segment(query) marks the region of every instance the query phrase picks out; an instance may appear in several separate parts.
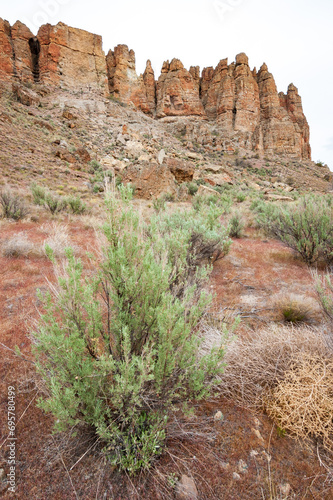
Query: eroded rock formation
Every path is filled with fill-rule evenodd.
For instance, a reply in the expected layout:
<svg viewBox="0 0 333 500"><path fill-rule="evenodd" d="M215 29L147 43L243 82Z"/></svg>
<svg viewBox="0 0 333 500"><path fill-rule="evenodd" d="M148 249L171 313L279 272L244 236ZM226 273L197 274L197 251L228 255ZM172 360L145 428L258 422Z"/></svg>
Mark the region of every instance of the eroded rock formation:
<svg viewBox="0 0 333 500"><path fill-rule="evenodd" d="M191 72L186 70L180 60L174 58L169 64L169 61L164 62L161 75L157 81L156 92L156 114L157 118L168 116L187 116L191 115L200 116L205 116L204 108L199 95L199 83L198 72L193 67Z"/></svg>
<svg viewBox="0 0 333 500"><path fill-rule="evenodd" d="M113 51L109 51L106 58L110 94L116 98L127 104L131 103L145 113L153 113L155 110L155 79L153 70L148 60L144 75L138 76L136 72L135 57L134 51L129 49L126 45L118 45Z"/></svg>
<svg viewBox="0 0 333 500"><path fill-rule="evenodd" d="M216 67L204 68L201 75L199 67L193 65L188 71L178 59L164 62L160 76L157 82L149 60L143 75L136 75L135 53L125 45L119 45L105 57L100 36L59 23L55 26L43 25L35 37L25 25L17 21L12 28L8 22L0 19L0 79L13 78L22 82L34 81L57 86L77 89L84 88L110 93L117 99L159 119L191 117L201 123L213 121L216 127L216 135L221 138L217 146L228 151L230 142L245 148L264 153L284 154L299 158L310 159L309 127L303 112L301 98L296 87L291 83L286 94L278 93L273 76L268 70L267 65L263 64L259 71L250 69L247 56L243 53L237 54L235 62L228 64L228 59L222 59ZM193 137L195 128L205 134L205 126L192 126L192 140L202 143L202 137Z"/></svg>
<svg viewBox="0 0 333 500"><path fill-rule="evenodd" d="M40 78L43 83L66 86L70 88L79 88L86 87L96 90L107 91L107 78L105 54L102 49L102 37L85 31L69 27L62 23L58 23L55 27L48 24L42 26L39 31L37 37L40 43L40 55L39 59L40 73Z"/></svg>

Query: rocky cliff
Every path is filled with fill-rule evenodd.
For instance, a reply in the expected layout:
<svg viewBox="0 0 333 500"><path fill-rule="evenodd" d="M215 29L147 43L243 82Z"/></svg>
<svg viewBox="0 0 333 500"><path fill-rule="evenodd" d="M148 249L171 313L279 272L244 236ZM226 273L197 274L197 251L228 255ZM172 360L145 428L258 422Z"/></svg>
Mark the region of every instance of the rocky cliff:
<svg viewBox="0 0 333 500"><path fill-rule="evenodd" d="M133 106L157 119L167 120L188 117L201 122L200 126L191 124L191 134L198 130L195 140L199 142L206 133L204 122L214 122L222 150L230 140L238 146L264 154L282 154L303 159L310 159L309 127L303 112L301 99L295 86L290 83L287 93L278 93L273 76L268 70L267 65L263 64L258 73L255 69L251 70L246 53L237 54L235 62L228 64L228 59L222 59L216 67L204 68L200 75L199 67L191 67L188 71L177 58L163 64L161 74L157 80L149 60L143 75L136 75L135 53L125 45L119 45L105 57L101 37L82 30L72 28L60 23L55 26L43 25L35 37L23 23L17 22L11 27L8 22L0 19L0 78L4 80L13 79L23 82L40 82L45 84L76 89L86 88L108 94L126 104Z"/></svg>

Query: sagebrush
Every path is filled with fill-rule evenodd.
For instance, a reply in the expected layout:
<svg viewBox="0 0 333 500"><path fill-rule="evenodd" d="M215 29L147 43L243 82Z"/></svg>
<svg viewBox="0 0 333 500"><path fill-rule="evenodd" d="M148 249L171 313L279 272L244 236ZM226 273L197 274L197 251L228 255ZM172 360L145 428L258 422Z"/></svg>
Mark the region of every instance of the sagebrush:
<svg viewBox="0 0 333 500"><path fill-rule="evenodd" d="M210 296L203 288L211 268L204 258L200 261L192 237L201 233L199 251L206 238L212 237L219 223L215 217L208 219L203 215L196 221L194 212L189 215L189 219L155 216L151 224L145 225L130 204L130 189L120 187L121 200L111 194L107 202L107 222L102 230L106 241L102 259L95 262L95 271L85 270L83 263L75 258L71 250L67 250L68 263L58 274L58 284L44 300L45 311L33 335L38 368L48 389L48 396L40 402L41 407L55 415L55 429L60 430L84 423L91 426L105 446L104 451L112 462L131 473L149 467L154 457L160 454L164 444L168 417L178 405L192 398L200 399L209 395L223 369L223 349L221 344L200 355L200 335L198 331L200 320L210 302ZM189 270L194 261L198 269Z"/></svg>

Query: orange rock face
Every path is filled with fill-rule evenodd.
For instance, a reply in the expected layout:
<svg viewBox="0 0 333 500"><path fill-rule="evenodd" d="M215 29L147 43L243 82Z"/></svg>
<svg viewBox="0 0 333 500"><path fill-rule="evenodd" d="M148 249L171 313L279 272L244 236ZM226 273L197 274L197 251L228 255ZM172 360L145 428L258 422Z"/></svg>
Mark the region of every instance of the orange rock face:
<svg viewBox="0 0 333 500"><path fill-rule="evenodd" d="M125 45L119 45L105 57L100 36L59 23L55 27L48 24L41 27L36 38L19 20L11 29L8 22L0 19L0 79L14 78L23 82L34 81L77 89L88 89L111 94L122 102L133 105L141 111L157 118L172 117L188 117L196 120L199 126L192 127L191 140L214 145L215 139L207 138L208 128L204 125L208 119L216 124L216 136L224 138L217 144L223 151L235 145L264 153L284 154L299 158L311 159L311 151L309 143L309 127L303 112L301 98L296 87L291 83L286 94L277 92L275 81L266 64L262 65L258 73L255 68L251 70L245 53L237 54L235 62L228 64L228 59L222 59L216 67L205 68L200 76L200 67L192 66L188 71L177 58L163 64L160 76L156 83L153 69L149 60L143 75L136 75L135 53Z"/></svg>
<svg viewBox="0 0 333 500"><path fill-rule="evenodd" d="M4 77L16 77L21 81L25 82L34 80L33 71L33 59L30 47L31 44L33 44L34 36L30 30L22 23L18 21L11 27L9 23L0 18L0 44L1 48L0 57L0 74Z"/></svg>
<svg viewBox="0 0 333 500"><path fill-rule="evenodd" d="M1 49L0 54L0 75L1 79L9 78L14 75L14 57L12 41L11 36L11 28L9 23L0 18L0 45Z"/></svg>
<svg viewBox="0 0 333 500"><path fill-rule="evenodd" d="M260 122L257 130L256 145L256 149L261 149L270 153L285 154L311 160L311 149L309 143L309 127L306 119L303 113L302 104L297 88L293 84L289 85L287 96L282 93L278 94L274 79L271 73L268 72L267 65L263 64L259 71L257 76L259 88L260 106Z"/></svg>
<svg viewBox="0 0 333 500"><path fill-rule="evenodd" d="M133 50L129 50L126 45L118 45L113 51L109 51L106 58L110 93L116 98L127 104L132 103L143 112L153 114L155 110L155 82L154 73L151 66L150 61L148 61L144 75L138 76L136 72L135 55Z"/></svg>
<svg viewBox="0 0 333 500"><path fill-rule="evenodd" d="M156 110L156 114L157 118L168 116L189 116L187 115L205 116L204 108L199 95L199 82L194 69L191 73L184 68L182 63L177 59L173 59L170 64L168 61L163 64L162 73L158 80L157 85L156 97L157 101Z"/></svg>
<svg viewBox="0 0 333 500"><path fill-rule="evenodd" d="M58 23L55 27L48 24L42 26L37 35L40 45L39 65L40 71L40 79L43 83L47 83L55 85L63 85L72 88L89 88L107 93L107 77L105 55L102 49L102 39L100 36L81 30L69 27L62 23Z"/></svg>

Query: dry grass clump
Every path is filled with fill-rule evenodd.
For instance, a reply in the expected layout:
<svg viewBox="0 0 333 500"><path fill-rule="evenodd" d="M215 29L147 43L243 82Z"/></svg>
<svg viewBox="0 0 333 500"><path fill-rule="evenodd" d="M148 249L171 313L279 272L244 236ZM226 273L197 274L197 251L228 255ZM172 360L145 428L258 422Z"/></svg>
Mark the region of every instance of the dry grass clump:
<svg viewBox="0 0 333 500"><path fill-rule="evenodd" d="M30 256L30 255L38 253L38 251L34 244L28 240L27 236L23 233L18 233L12 237L5 240L2 244L2 252L5 257L10 257L15 258L23 256L26 257Z"/></svg>
<svg viewBox="0 0 333 500"><path fill-rule="evenodd" d="M53 223L47 224L42 227L43 231L49 236L45 240L43 246L43 250L44 254L47 254L46 250L48 246L53 251L53 255L57 258L65 257L65 248L72 247L68 233L68 226L55 222Z"/></svg>
<svg viewBox="0 0 333 500"><path fill-rule="evenodd" d="M273 390L266 404L266 409L271 418L283 429L288 431L297 438L313 438L320 439L326 449L333 452L333 360L311 353L304 353L293 362L283 378Z"/></svg>
<svg viewBox="0 0 333 500"><path fill-rule="evenodd" d="M220 383L222 393L240 405L254 409L261 409L265 406L264 401L267 396L285 376L298 358L303 354L308 354L322 358L327 358L327 348L321 331L304 325L296 327L273 325L258 331L249 332L246 336L239 337L228 345L225 357L226 367Z"/></svg>
<svg viewBox="0 0 333 500"><path fill-rule="evenodd" d="M278 319L284 321L296 324L299 323L312 323L318 313L319 308L317 302L312 298L300 295L292 294L280 294L274 298L273 303L277 313Z"/></svg>

